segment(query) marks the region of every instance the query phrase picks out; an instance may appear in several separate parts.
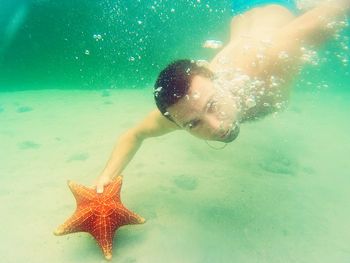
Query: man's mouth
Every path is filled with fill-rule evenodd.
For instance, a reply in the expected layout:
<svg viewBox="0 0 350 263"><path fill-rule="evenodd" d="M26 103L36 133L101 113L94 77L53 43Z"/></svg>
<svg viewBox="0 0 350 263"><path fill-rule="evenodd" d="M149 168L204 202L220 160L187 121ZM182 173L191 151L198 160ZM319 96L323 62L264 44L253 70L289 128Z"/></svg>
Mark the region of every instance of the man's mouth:
<svg viewBox="0 0 350 263"><path fill-rule="evenodd" d="M236 139L240 131L240 129L237 123L235 123L232 128L231 126L225 133L220 136L220 140L228 141L230 142Z"/></svg>
<svg viewBox="0 0 350 263"><path fill-rule="evenodd" d="M228 129L224 134L220 136L222 139L223 139L227 137L231 130L232 129Z"/></svg>

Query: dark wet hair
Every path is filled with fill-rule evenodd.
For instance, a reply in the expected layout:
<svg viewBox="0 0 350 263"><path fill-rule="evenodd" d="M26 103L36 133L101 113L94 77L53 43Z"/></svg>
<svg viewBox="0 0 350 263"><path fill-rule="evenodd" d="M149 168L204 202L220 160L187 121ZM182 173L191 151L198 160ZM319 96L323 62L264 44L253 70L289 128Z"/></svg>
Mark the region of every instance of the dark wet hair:
<svg viewBox="0 0 350 263"><path fill-rule="evenodd" d="M179 101L183 97L187 94L192 80L194 76L198 75L209 78L213 78L214 74L207 68L203 66L198 65L196 61L185 59L177 60L168 65L166 68L161 71L156 82L154 86L154 98L157 106L161 113L170 120L173 121L171 117L167 112L167 108L173 105Z"/></svg>

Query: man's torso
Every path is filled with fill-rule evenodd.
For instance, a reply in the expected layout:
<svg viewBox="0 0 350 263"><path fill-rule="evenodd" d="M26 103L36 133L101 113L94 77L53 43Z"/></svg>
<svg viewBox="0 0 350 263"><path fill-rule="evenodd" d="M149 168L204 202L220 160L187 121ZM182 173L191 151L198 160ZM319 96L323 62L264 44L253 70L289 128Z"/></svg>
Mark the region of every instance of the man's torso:
<svg viewBox="0 0 350 263"><path fill-rule="evenodd" d="M259 8L255 8L245 13L232 19L231 26L231 34L230 41L214 58L210 63L210 69L215 73L228 85L232 84L232 90L237 93L239 90L246 89L242 96L243 103L253 97L260 97L260 99L248 105L243 118L246 119L258 117L268 112L284 99L288 97L288 87L290 86L294 76L298 73L299 59L288 56L288 50L283 50L277 55L272 55L270 51L274 44L273 38L281 29L295 18L293 14L287 9L281 6L275 5L271 5ZM252 89L248 90L247 85Z"/></svg>

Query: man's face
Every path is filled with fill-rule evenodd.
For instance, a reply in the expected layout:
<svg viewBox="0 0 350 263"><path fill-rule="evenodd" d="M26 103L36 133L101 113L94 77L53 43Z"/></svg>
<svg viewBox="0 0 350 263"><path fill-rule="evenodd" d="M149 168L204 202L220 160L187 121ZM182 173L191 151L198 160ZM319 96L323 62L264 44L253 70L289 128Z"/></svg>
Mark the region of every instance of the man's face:
<svg viewBox="0 0 350 263"><path fill-rule="evenodd" d="M210 79L200 76L195 76L192 80L188 93L175 104L171 106L167 109L173 120L180 126L185 129L193 135L201 139L225 142L231 142L238 136L239 128L236 124L238 112L233 99L228 90L223 90L216 88Z"/></svg>

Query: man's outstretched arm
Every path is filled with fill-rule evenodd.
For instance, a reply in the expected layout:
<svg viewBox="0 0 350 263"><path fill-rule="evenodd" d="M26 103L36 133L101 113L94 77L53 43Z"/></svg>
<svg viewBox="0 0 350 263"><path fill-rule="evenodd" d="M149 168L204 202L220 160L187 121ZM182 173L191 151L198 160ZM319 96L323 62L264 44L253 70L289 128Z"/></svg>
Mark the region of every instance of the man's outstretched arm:
<svg viewBox="0 0 350 263"><path fill-rule="evenodd" d="M152 137L160 136L180 128L173 123L165 118L158 110L154 110L140 123L136 126L130 129L120 136L104 169L101 174L98 178L95 183L96 191L100 193L104 191L103 190L104 186L108 184L114 177L120 174L132 159L140 147L144 139Z"/></svg>

